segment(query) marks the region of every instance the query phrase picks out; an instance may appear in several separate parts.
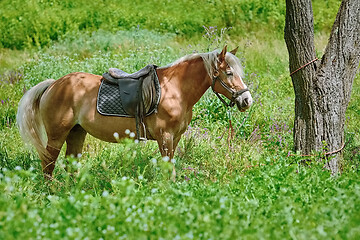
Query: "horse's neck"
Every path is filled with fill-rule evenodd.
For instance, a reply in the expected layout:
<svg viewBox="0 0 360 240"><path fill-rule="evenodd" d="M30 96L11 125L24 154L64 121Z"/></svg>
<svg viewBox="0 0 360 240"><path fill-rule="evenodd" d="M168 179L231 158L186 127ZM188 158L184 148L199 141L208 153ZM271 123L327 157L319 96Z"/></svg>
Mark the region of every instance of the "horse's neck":
<svg viewBox="0 0 360 240"><path fill-rule="evenodd" d="M158 74L161 87L166 89L164 93L169 94L175 93L180 99L182 104L187 104L190 108L196 103L211 85L211 81L205 68L203 61L201 57L189 60L188 60L167 68L162 68L158 70Z"/></svg>

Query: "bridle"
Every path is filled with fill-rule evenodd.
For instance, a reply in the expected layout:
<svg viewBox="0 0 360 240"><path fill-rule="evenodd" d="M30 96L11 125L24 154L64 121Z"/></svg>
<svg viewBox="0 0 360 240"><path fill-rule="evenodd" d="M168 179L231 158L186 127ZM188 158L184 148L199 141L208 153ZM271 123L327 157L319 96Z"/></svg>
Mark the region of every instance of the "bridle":
<svg viewBox="0 0 360 240"><path fill-rule="evenodd" d="M211 87L213 91L215 94L226 107L233 107L235 104L235 100L245 92L249 91L249 89L248 88L242 89L238 91L235 91L228 86L226 84L219 76L213 76L212 80L212 84ZM226 102L224 98L221 97L219 93L215 91L214 87L217 80L218 80L224 89L230 93L232 97L231 98L229 103Z"/></svg>

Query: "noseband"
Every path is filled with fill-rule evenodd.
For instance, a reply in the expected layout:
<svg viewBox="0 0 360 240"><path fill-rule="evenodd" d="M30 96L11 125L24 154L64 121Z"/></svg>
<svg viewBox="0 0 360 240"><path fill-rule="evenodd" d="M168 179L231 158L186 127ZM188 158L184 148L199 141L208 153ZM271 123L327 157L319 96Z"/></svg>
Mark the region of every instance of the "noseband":
<svg viewBox="0 0 360 240"><path fill-rule="evenodd" d="M245 92L249 91L249 89L248 88L242 89L238 91L235 91L228 86L227 86L225 82L218 77L220 76L217 76L213 77L212 85L211 86L213 91L216 95L226 107L233 107L235 104L235 100ZM232 96L229 103L226 102L225 99L222 98L219 93L215 91L214 87L217 80L218 80L225 90L229 92L231 95Z"/></svg>

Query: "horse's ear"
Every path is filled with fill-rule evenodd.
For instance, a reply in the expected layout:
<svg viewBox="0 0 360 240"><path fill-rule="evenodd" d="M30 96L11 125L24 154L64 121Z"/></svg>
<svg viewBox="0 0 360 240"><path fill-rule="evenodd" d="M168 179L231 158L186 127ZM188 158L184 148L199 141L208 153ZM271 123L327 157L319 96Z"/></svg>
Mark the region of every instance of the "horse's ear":
<svg viewBox="0 0 360 240"><path fill-rule="evenodd" d="M222 51L219 55L218 60L219 58L219 62L223 62L225 60L225 56L227 51L227 45L225 45Z"/></svg>
<svg viewBox="0 0 360 240"><path fill-rule="evenodd" d="M229 52L232 53L233 55L237 55L236 54L238 50L239 46L237 47L231 51Z"/></svg>

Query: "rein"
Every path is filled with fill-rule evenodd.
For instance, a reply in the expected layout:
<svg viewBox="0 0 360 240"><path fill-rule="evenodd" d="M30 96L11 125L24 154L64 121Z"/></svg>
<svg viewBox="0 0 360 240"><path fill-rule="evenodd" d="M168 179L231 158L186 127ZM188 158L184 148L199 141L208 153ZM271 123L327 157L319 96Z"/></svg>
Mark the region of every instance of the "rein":
<svg viewBox="0 0 360 240"><path fill-rule="evenodd" d="M236 98L240 96L245 92L249 91L249 89L248 88L242 89L238 91L235 91L228 86L224 81L219 78L219 76L214 76L216 77L213 77L212 85L211 86L212 90L215 94L226 107L232 107L236 104L235 103ZM217 80L219 81L223 88L231 94L232 98L231 98L229 103L227 103L223 97L221 97L219 93L215 91L214 87ZM231 142L235 134L234 127L233 129L231 118L231 113L228 109L229 126L227 132L228 130L228 134L227 143L230 150L232 149Z"/></svg>
<svg viewBox="0 0 360 240"><path fill-rule="evenodd" d="M250 90L248 88L242 89L238 91L235 91L228 86L227 87L226 83L217 76L216 76L214 77L213 78L212 84L211 86L212 90L215 94L226 107L233 107L235 104L235 99L240 96L245 92ZM215 91L214 87L217 80L218 80L225 90L229 92L231 94L232 98L231 98L229 103L227 103L223 97L221 97L219 93Z"/></svg>

